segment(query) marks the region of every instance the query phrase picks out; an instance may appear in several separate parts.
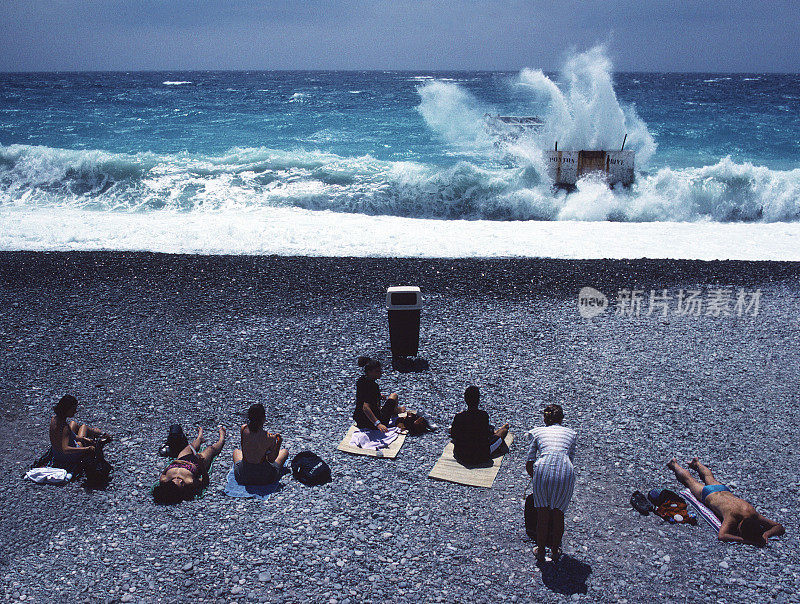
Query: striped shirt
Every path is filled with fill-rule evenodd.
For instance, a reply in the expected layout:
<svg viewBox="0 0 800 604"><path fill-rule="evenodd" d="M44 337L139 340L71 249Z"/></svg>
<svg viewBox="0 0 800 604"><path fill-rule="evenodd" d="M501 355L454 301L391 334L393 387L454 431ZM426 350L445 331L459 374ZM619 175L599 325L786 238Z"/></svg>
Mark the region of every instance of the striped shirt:
<svg viewBox="0 0 800 604"><path fill-rule="evenodd" d="M577 435L575 431L558 424L535 428L530 431L531 443L527 459L534 462L532 481L535 507L545 507L565 511L573 494L575 478L572 460L575 453Z"/></svg>

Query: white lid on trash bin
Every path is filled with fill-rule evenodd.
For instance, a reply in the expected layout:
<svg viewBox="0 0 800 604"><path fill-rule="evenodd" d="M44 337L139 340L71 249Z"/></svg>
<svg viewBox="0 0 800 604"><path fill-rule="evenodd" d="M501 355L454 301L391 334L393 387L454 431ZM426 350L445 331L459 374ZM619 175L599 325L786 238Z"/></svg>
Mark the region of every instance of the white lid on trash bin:
<svg viewBox="0 0 800 604"><path fill-rule="evenodd" d="M422 298L420 288L416 286L396 286L387 288L386 305L388 310L417 310L422 308Z"/></svg>

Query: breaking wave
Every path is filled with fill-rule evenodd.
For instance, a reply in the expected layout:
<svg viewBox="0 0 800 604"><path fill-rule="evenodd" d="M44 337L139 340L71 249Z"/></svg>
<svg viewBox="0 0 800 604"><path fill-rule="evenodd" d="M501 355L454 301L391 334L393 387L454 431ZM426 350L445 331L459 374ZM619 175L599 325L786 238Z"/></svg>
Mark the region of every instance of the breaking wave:
<svg viewBox="0 0 800 604"><path fill-rule="evenodd" d="M554 81L541 70L522 69L513 84L527 97L526 114L539 116L543 121L541 128L522 134L513 144L504 144L505 151L519 160L524 161L540 157L543 149L553 149L557 142L560 149L591 150L619 150L624 142L626 149L635 151L637 168L645 168L656 149L656 144L646 125L638 116L633 106L620 104L613 86L612 65L603 46L598 46L586 52L570 56L562 69L559 82ZM418 86L421 101L418 110L430 128L449 143L461 148L470 147L476 152L491 151L494 141L487 130L485 115L496 112L493 107L480 101L459 85L441 80L433 80Z"/></svg>
<svg viewBox="0 0 800 604"><path fill-rule="evenodd" d="M711 166L675 170L666 167L650 174L639 174L632 188L612 189L591 177L581 180L573 194L555 190L535 164L488 166L465 160L448 167L412 162L381 161L370 156L346 157L319 152L277 150L262 148L235 148L220 156L191 155L118 154L95 150L69 150L32 146L0 146L0 204L34 207L59 206L121 212L147 212L167 209L187 212L266 207L292 207L339 212L449 219L669 221L800 221L800 169L781 171L725 159Z"/></svg>
<svg viewBox="0 0 800 604"><path fill-rule="evenodd" d="M281 150L262 147L232 148L221 154L130 154L22 145L0 146L0 206L63 207L119 212L155 212L163 209L185 212L239 210L280 207L364 214L447 219L627 221L667 221L772 222L800 220L800 169L778 170L725 158L712 166L645 171L657 145L633 106L620 103L613 87L612 66L602 46L570 57L555 80L538 70L524 69L511 82L528 113L541 116L543 125L500 145L486 126L485 114L497 111L451 78L414 77L419 98L418 112L431 132L447 143L446 155L460 158L450 167L419 161L387 161L370 155L348 156L302 149ZM627 135L625 148L635 152L638 172L631 188L611 188L592 176L581 179L571 194L555 189L544 167L542 152L558 142L561 149L617 149ZM327 126L297 142L316 144L347 138L348 132ZM305 102L305 92L290 95L289 102ZM163 84L182 85L191 82L175 80Z"/></svg>

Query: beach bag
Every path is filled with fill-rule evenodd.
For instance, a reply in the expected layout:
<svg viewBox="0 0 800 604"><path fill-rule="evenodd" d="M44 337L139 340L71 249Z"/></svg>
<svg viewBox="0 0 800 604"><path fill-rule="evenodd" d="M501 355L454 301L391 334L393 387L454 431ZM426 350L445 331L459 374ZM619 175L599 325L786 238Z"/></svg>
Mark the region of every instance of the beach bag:
<svg viewBox="0 0 800 604"><path fill-rule="evenodd" d="M537 536L537 511L535 507L533 494L529 494L525 499L524 508L524 515L525 529L526 533L531 539L536 540Z"/></svg>
<svg viewBox="0 0 800 604"><path fill-rule="evenodd" d="M103 487L109 484L113 469L110 463L104 458L103 447L105 442L102 438L93 439L93 444L95 448L94 454L86 457L81 463L82 469L88 485L98 487Z"/></svg>
<svg viewBox="0 0 800 604"><path fill-rule="evenodd" d="M162 450L161 455L165 457L177 458L181 451L188 446L188 440L180 424L174 424L170 426L165 446Z"/></svg>
<svg viewBox="0 0 800 604"><path fill-rule="evenodd" d="M49 447L45 453L32 464L31 469L43 467L51 467L53 460L53 452L52 447Z"/></svg>
<svg viewBox="0 0 800 604"><path fill-rule="evenodd" d="M314 453L310 451L304 451L295 455L291 463L291 469L294 479L308 486L314 486L324 484L331 481L331 470L327 463Z"/></svg>
<svg viewBox="0 0 800 604"><path fill-rule="evenodd" d="M648 494L648 498L655 507L654 513L658 516L670 523L682 523L696 525L697 521L696 514L692 511L688 509L685 499L673 491L666 489L652 489Z"/></svg>

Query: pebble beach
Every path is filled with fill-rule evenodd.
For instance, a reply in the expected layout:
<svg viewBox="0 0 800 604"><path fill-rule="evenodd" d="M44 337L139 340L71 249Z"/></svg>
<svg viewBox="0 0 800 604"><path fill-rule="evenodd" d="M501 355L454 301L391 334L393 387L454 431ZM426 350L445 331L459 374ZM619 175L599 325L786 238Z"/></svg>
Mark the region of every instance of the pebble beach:
<svg viewBox="0 0 800 604"><path fill-rule="evenodd" d="M800 458L798 371L800 360L800 262L664 260L422 259L180 255L118 252L0 252L0 600L35 602L373 602L800 602ZM683 464L697 455L737 494L786 527L786 534L762 549L719 543L709 526L672 525L634 511L628 501L633 490L680 486L664 464L675 455ZM541 409L552 401L564 406L566 425L578 431L575 493L567 514L563 558L557 568L537 569L522 519L527 441L523 432L542 424ZM256 401L266 405L268 431L280 431L291 454L313 450L332 466L332 483L308 488L286 476L281 489L266 500L227 498L222 490L247 407ZM335 450L350 424L360 354L375 356L387 365L380 387L445 428L436 433L408 438L394 461L349 455ZM105 454L116 470L108 489L89 491L77 481L62 487L34 485L21 476L45 450L52 405L66 392L80 399L77 419L115 435ZM448 441L446 426L463 405L464 387L479 385L483 405L496 425L508 421L516 439L491 489L479 489L426 478ZM218 424L228 428L228 440L211 473L211 485L203 499L168 507L154 505L148 491L167 462L156 455L170 424L177 421L191 437L199 424L213 443ZM385 304L386 286L419 285L424 295L420 351L430 371L403 374L391 368ZM715 288L760 293L759 311L688 314L648 312L648 294L698 290L706 303ZM592 286L611 300L605 311L589 320L578 313L578 290ZM644 291L641 312L622 311L613 304L620 290Z"/></svg>

